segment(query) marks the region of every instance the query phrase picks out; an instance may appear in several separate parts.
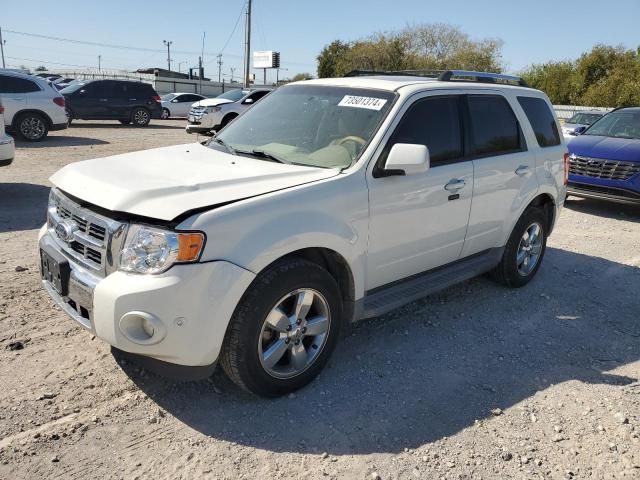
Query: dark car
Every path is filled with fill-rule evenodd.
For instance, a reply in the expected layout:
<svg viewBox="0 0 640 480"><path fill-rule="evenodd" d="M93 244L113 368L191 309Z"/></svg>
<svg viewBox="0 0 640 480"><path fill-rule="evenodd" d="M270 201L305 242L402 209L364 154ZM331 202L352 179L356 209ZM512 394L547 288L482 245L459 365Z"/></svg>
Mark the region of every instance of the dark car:
<svg viewBox="0 0 640 480"><path fill-rule="evenodd" d="M618 109L601 118L568 144L570 156L569 161L568 193L579 197L599 198L622 203L640 204L640 107Z"/></svg>
<svg viewBox="0 0 640 480"><path fill-rule="evenodd" d="M137 127L146 127L152 118L157 119L161 118L162 112L159 95L150 84L135 81L117 80L93 80L73 84L61 90L60 93L65 96L69 123L74 119L97 120L118 120L123 124L132 124Z"/></svg>

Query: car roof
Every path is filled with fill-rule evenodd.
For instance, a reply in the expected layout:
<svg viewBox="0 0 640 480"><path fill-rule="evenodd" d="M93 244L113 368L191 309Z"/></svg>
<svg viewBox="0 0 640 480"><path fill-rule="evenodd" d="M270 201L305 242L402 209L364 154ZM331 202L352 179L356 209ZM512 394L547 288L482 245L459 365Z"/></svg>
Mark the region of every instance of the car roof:
<svg viewBox="0 0 640 480"><path fill-rule="evenodd" d="M608 112L600 110L599 110L579 110L574 113L574 115L581 114L587 114L604 115Z"/></svg>
<svg viewBox="0 0 640 480"><path fill-rule="evenodd" d="M362 76L331 78L315 79L291 83L290 85L302 84L346 87L385 90L390 91L398 91L402 89L418 90L422 90L426 88L433 89L471 88L484 89L513 89L530 92L536 92L537 90L527 87L497 83L488 83L458 80L446 81L441 81L435 78L424 77L408 75L372 75L370 76Z"/></svg>
<svg viewBox="0 0 640 480"><path fill-rule="evenodd" d="M625 112L640 113L640 107L624 107L614 110L616 112Z"/></svg>
<svg viewBox="0 0 640 480"><path fill-rule="evenodd" d="M202 94L191 92L170 92L164 95L193 95L204 96Z"/></svg>

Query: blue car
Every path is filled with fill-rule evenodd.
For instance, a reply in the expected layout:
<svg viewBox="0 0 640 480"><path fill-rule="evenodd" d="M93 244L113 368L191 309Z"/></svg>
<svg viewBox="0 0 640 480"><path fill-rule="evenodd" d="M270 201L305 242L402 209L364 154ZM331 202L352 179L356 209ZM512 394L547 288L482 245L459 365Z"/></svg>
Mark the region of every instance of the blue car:
<svg viewBox="0 0 640 480"><path fill-rule="evenodd" d="M606 115L586 129L582 133L568 144L569 161L568 194L579 197L603 199L621 203L640 205L640 107L618 109Z"/></svg>

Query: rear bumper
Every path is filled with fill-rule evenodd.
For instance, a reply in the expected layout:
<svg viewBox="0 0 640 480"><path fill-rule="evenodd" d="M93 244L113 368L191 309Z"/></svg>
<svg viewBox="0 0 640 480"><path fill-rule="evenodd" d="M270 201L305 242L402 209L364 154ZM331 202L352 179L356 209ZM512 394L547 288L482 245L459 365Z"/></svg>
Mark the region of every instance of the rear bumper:
<svg viewBox="0 0 640 480"><path fill-rule="evenodd" d="M0 166L7 166L11 164L14 158L15 154L15 145L14 140L10 135L0 136Z"/></svg>
<svg viewBox="0 0 640 480"><path fill-rule="evenodd" d="M605 200L623 204L627 204L640 205L640 191L636 191L628 189L593 185L574 182L569 182L567 188L567 194L583 198L589 198Z"/></svg>
<svg viewBox="0 0 640 480"><path fill-rule="evenodd" d="M64 130L64 129L68 128L68 123L66 122L64 123L59 123L51 125L50 129L48 130L53 131Z"/></svg>

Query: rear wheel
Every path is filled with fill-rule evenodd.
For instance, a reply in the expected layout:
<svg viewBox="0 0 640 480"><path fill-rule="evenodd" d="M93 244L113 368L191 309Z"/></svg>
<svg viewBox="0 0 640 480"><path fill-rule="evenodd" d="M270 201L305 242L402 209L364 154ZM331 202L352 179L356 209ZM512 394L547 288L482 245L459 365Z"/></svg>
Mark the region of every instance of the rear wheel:
<svg viewBox="0 0 640 480"><path fill-rule="evenodd" d="M33 112L29 112L20 115L17 120L16 125L16 130L24 140L32 142L40 141L46 137L48 133L48 124L43 115Z"/></svg>
<svg viewBox="0 0 640 480"><path fill-rule="evenodd" d="M222 367L229 378L240 387L255 394L266 396L278 396L299 389L311 381L321 370L326 363L337 343L342 319L342 307L341 296L336 281L326 270L314 263L300 259L292 259L277 263L260 274L243 297L236 310L228 328L220 359Z"/></svg>
<svg viewBox="0 0 640 480"><path fill-rule="evenodd" d="M145 108L140 108L133 109L131 116L131 121L135 127L145 127L149 125L151 118L150 112Z"/></svg>
<svg viewBox="0 0 640 480"><path fill-rule="evenodd" d="M543 211L537 208L531 207L525 211L517 223L507 243L501 262L491 273L493 279L509 287L520 287L526 285L536 274L542 262L546 248L547 235L546 231L547 221Z"/></svg>
<svg viewBox="0 0 640 480"><path fill-rule="evenodd" d="M163 108L162 111L161 118L164 119L169 119L170 117L170 112L167 108Z"/></svg>
<svg viewBox="0 0 640 480"><path fill-rule="evenodd" d="M73 112L68 108L66 108L67 121L67 125L70 126L71 126L73 119Z"/></svg>

